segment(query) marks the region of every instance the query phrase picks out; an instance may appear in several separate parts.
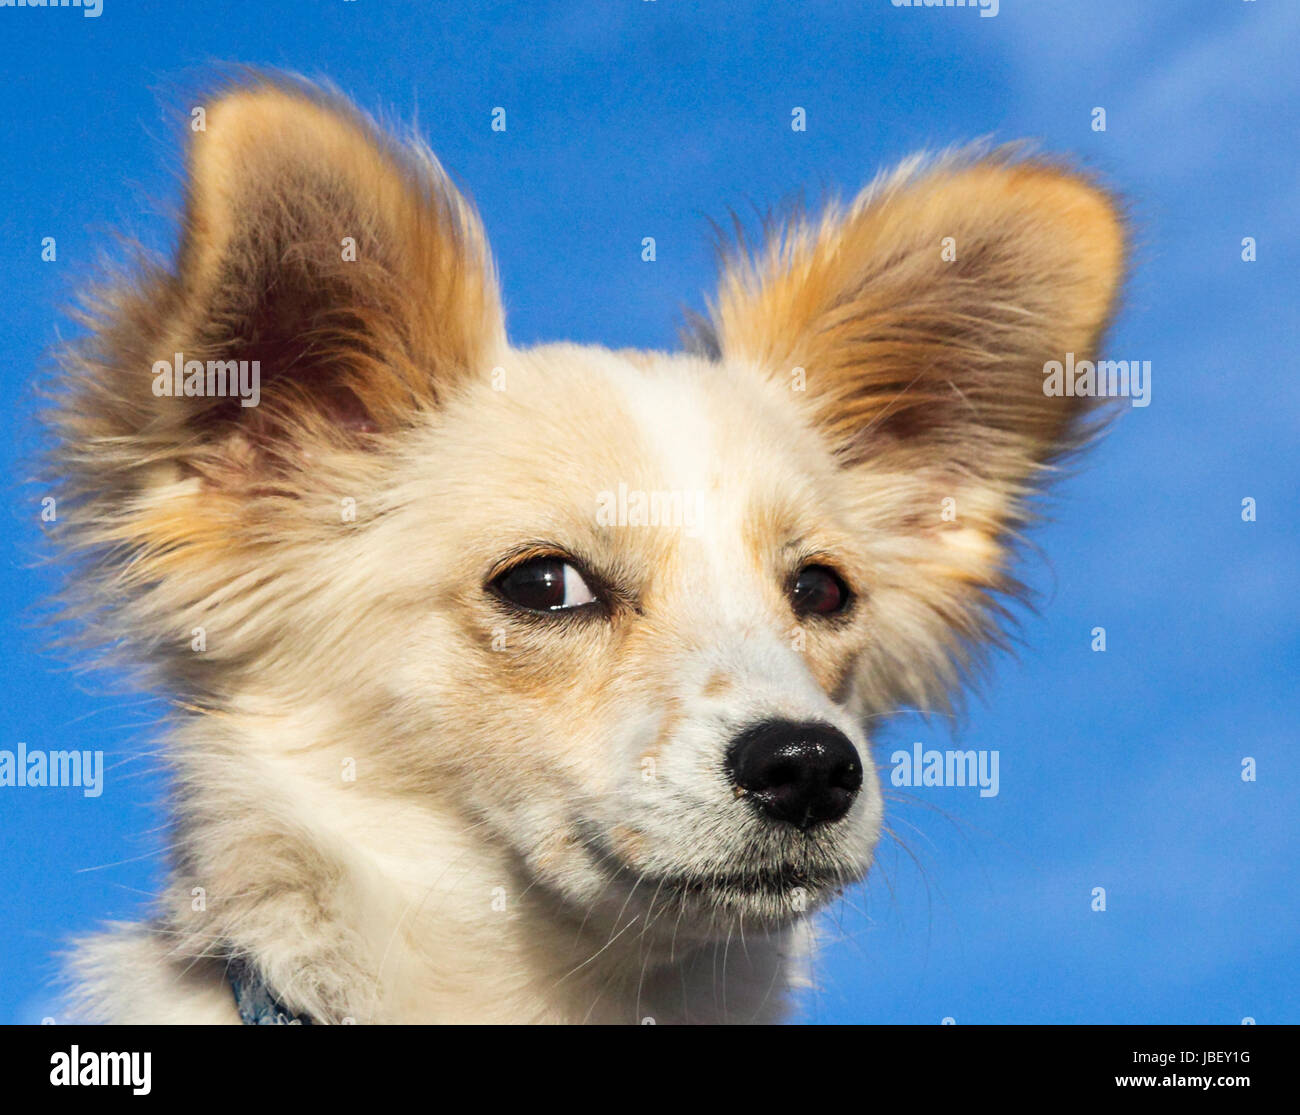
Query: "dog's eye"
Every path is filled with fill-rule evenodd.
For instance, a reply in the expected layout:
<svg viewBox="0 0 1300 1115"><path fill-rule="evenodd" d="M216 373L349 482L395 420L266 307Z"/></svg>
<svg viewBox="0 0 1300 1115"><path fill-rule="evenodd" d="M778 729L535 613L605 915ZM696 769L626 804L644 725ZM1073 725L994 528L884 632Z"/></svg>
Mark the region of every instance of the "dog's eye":
<svg viewBox="0 0 1300 1115"><path fill-rule="evenodd" d="M844 581L830 568L820 565L808 565L798 572L790 592L792 606L796 614L826 616L842 613L850 603L851 593Z"/></svg>
<svg viewBox="0 0 1300 1115"><path fill-rule="evenodd" d="M538 557L515 566L504 573L493 582L496 591L510 603L529 611L550 612L576 608L597 602L597 598L576 568L571 564L557 557Z"/></svg>

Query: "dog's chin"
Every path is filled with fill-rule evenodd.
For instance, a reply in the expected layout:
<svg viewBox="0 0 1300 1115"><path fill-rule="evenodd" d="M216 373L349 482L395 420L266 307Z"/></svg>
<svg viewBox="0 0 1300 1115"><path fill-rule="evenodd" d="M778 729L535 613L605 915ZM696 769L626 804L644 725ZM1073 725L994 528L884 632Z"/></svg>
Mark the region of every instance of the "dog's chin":
<svg viewBox="0 0 1300 1115"><path fill-rule="evenodd" d="M749 926L777 928L793 924L832 902L849 886L866 877L874 842L863 848L845 846L834 840L801 841L793 848L789 839L770 840L766 855L756 856L753 840L741 844L731 856L720 847L710 856L654 856L650 861L634 862L624 857L594 825L581 840L571 842L564 860L521 855L531 877L528 888L535 894L549 895L566 915L585 927L615 933L635 923L638 941L649 943L662 934L677 944L723 938Z"/></svg>

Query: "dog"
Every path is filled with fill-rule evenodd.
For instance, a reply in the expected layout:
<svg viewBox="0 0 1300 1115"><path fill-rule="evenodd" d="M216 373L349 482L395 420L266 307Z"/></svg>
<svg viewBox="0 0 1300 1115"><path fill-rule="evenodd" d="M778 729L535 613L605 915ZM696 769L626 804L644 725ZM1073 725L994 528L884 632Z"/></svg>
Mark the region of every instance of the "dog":
<svg viewBox="0 0 1300 1115"><path fill-rule="evenodd" d="M78 939L67 958L74 1017L122 1023L773 1022L809 980L815 914L868 872L882 827L882 793L868 728L891 711L945 708L1003 631L1019 541L1044 484L1098 429L1091 400L1044 391L1044 364L1094 353L1114 312L1125 269L1126 220L1111 194L1069 165L1003 147L913 160L816 216L794 211L757 244L738 243L724 255L718 290L676 354L509 343L491 254L476 212L420 142L394 138L335 93L280 75L248 75L215 94L188 145L183 225L174 259L143 264L95 295L85 337L65 350L50 416L60 490L58 545L73 569L64 616L173 707L164 743L172 802L169 881L151 918Z"/></svg>

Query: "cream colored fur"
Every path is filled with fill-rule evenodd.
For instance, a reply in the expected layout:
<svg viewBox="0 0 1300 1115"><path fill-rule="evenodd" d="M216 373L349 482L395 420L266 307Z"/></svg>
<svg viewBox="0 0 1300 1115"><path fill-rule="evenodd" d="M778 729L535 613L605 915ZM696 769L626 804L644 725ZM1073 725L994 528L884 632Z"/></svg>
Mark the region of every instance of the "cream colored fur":
<svg viewBox="0 0 1300 1115"><path fill-rule="evenodd" d="M489 253L476 217L426 152L394 143L348 107L294 82L259 80L223 95L191 149L186 223L177 259L105 291L92 313L92 336L66 354L54 464L65 481L64 548L78 566L67 608L93 639L116 645L177 703L164 746L175 782L172 879L151 920L83 939L71 958L76 1013L108 1021L237 1022L224 968L232 955L251 961L288 1006L324 1022L741 1022L779 1019L807 972L812 916L868 870L883 818L866 726L901 705L940 706L996 630L1017 532L1044 469L1086 437L1078 400L1042 396L1041 363L1094 348L1113 305L1122 265L1121 226L1106 195L1066 169L1001 155L912 166L817 223L798 218L751 259L734 259L692 354L622 353L560 344L519 351L508 344ZM730 739L769 717L821 721L842 729L862 754L868 778L845 818L806 833L762 823L728 783L721 762ZM486 588L504 559L524 547L573 554L617 583L617 603L601 618L541 622L508 613ZM261 359L264 398L253 414L211 399L155 397L149 369L172 356ZM791 573L809 560L833 564L856 595L842 623L800 621L785 595ZM598 500L618 487L699 497L698 522L654 527L600 523ZM940 259L946 235L957 237L958 262Z"/></svg>

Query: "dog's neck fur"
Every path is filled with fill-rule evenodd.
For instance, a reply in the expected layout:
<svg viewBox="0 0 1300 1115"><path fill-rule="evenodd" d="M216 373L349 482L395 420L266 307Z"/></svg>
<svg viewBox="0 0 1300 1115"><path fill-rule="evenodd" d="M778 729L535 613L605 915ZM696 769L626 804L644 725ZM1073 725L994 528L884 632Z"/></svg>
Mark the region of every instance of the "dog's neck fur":
<svg viewBox="0 0 1300 1115"><path fill-rule="evenodd" d="M777 932L748 927L744 941L727 935L706 945L647 940L643 915L628 915L614 927L582 917L522 874L516 857L452 802L430 799L404 804L368 796L364 776L347 782L339 774L347 748L311 740L303 731L308 715L294 723L243 718L188 724L174 735L178 808L172 873L160 914L151 924L123 925L81 942L73 959L77 1016L123 1022L238 1022L223 963L231 954L245 958L288 1009L325 1023L774 1022L787 1010L790 989L802 982L812 936L808 922Z"/></svg>

